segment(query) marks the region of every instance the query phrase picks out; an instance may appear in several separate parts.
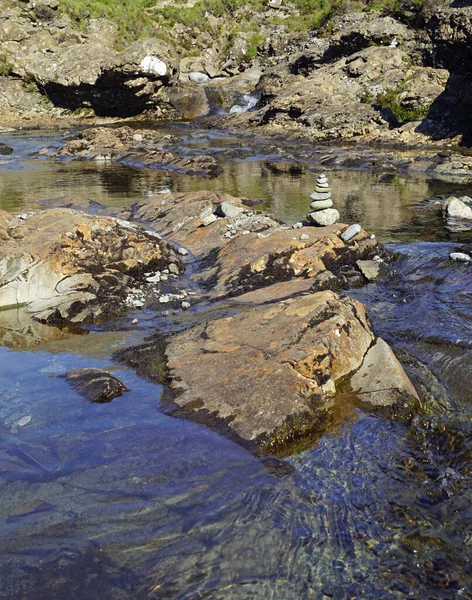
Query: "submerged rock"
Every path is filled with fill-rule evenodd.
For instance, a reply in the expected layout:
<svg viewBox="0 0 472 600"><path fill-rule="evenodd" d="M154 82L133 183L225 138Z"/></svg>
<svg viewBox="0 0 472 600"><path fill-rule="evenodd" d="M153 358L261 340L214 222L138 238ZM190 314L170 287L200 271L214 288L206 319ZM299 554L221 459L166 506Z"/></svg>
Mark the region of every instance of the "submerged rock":
<svg viewBox="0 0 472 600"><path fill-rule="evenodd" d="M13 152L13 148L4 144L0 144L0 155L11 155Z"/></svg>
<svg viewBox="0 0 472 600"><path fill-rule="evenodd" d="M138 130L125 126L118 128L99 127L87 129L79 132L61 148L50 153L51 156L57 156L63 158L69 158L93 160L112 160L118 162L168 170L188 175L209 176L215 176L224 171L212 156L200 155L192 158L179 157L166 150L163 145L167 138L160 131L145 129Z"/></svg>
<svg viewBox="0 0 472 600"><path fill-rule="evenodd" d="M170 263L181 264L172 247L167 243L127 222L108 217L93 216L71 209L52 209L11 218L7 221L6 230L7 238L0 242L0 307L25 305L26 312L43 322L90 322L123 309L126 296L136 282L144 279L144 272L166 268Z"/></svg>
<svg viewBox="0 0 472 600"><path fill-rule="evenodd" d="M118 378L107 372L97 368L84 368L68 372L64 377L71 387L88 400L95 403L107 403L120 396L125 392L129 390Z"/></svg>

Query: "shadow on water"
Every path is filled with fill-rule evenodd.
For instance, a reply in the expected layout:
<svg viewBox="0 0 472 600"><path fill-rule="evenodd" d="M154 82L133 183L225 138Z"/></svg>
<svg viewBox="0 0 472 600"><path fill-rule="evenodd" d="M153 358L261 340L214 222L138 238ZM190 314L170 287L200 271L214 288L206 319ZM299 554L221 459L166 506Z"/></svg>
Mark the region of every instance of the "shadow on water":
<svg viewBox="0 0 472 600"><path fill-rule="evenodd" d="M472 361L472 272L470 266L449 261L447 256L471 236L449 230L429 200L439 194L470 194L468 187L361 171L332 174L333 196L345 221L358 221L385 240L398 255L394 280L370 284L348 294L366 303L378 333L392 344L425 393L425 412L410 423L396 423L357 411L354 419L322 437L316 445L288 459L295 471L283 470L280 478L240 447L195 423L170 418L159 409L161 387L147 382L112 360L114 351L140 342L152 328L167 331L189 325L205 317L197 312L158 314L147 308L81 334L29 323L16 311L0 314L3 342L12 349L0 348L0 558L0 599L150 599L324 599L471 598L472 495L470 483L472 459L472 412L469 377ZM317 173L309 163L289 174L277 175L261 160L227 162L225 174L210 182L125 167L23 160L3 170L0 208L5 208L4 190L19 194L16 211L37 206L36 202L62 194L83 196L107 205L126 206L167 186L179 190L210 188L264 200L266 207L289 222L304 216ZM112 370L130 390L109 404L89 404L57 375L84 366ZM130 326L135 315L139 326Z"/></svg>

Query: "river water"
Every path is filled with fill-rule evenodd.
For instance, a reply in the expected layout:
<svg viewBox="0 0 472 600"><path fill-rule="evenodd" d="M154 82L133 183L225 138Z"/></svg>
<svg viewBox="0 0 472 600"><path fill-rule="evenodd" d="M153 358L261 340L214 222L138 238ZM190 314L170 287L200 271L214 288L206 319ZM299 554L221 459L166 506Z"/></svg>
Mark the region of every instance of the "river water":
<svg viewBox="0 0 472 600"><path fill-rule="evenodd" d="M167 331L190 324L195 315L178 312L158 315L147 309L130 313L99 328L91 328L78 334L25 322L17 311L0 312L0 598L13 599L269 599L472 598L472 396L470 378L472 366L472 271L470 266L449 261L448 254L470 246L470 232L450 229L433 205L438 195L472 195L472 186L388 173L358 170L330 172L333 194L343 222L359 222L397 253L394 279L346 292L367 304L376 331L390 343L423 392L424 412L407 425L359 412L340 422L304 452L288 458L294 474L281 476L241 448L199 424L170 418L159 409L161 386L150 384L111 358L114 351L140 342L155 326ZM15 154L0 161L0 209L18 212L36 208L42 200L68 196L87 198L106 205L125 206L164 189L179 190L213 189L263 201L262 207L290 223L304 218L319 167L296 156L296 151L216 132L201 132L185 126L171 130L179 137L181 153L208 151L220 157L226 173L211 181L114 164L53 161L29 157L40 146L60 144L60 133L26 133L3 135L0 141L14 146ZM109 404L88 404L57 375L82 366L112 370L132 390Z"/></svg>

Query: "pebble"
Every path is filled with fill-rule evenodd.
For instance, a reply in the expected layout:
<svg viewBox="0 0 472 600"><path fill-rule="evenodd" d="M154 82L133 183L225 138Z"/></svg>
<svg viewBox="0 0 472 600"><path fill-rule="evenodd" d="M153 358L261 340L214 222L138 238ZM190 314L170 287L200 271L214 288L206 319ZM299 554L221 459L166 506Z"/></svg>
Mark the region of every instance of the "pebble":
<svg viewBox="0 0 472 600"><path fill-rule="evenodd" d="M193 82L198 84L205 83L209 80L209 76L207 74L200 72L190 72L188 76L189 80Z"/></svg>
<svg viewBox="0 0 472 600"><path fill-rule="evenodd" d="M189 251L182 247L179 247L177 251L180 255L185 256L187 256Z"/></svg>
<svg viewBox="0 0 472 600"><path fill-rule="evenodd" d="M191 304L189 302L185 301L181 304L183 310L188 310L191 306Z"/></svg>
<svg viewBox="0 0 472 600"><path fill-rule="evenodd" d="M32 420L32 416L27 416L23 417L15 424L19 427L23 427L29 424Z"/></svg>
<svg viewBox="0 0 472 600"><path fill-rule="evenodd" d="M141 134L134 134L133 136L133 140L136 142L142 142L143 140L143 138Z"/></svg>
<svg viewBox="0 0 472 600"><path fill-rule="evenodd" d="M159 297L159 302L162 303L167 303L171 300L170 299L168 295L164 295Z"/></svg>
<svg viewBox="0 0 472 600"><path fill-rule="evenodd" d="M467 254L459 252L454 252L449 255L449 258L454 261L461 262L468 262L472 261L472 257Z"/></svg>
<svg viewBox="0 0 472 600"><path fill-rule="evenodd" d="M342 240L346 242L350 240L361 232L362 228L359 224L353 224L348 227L340 236Z"/></svg>
<svg viewBox="0 0 472 600"><path fill-rule="evenodd" d="M161 278L161 277L160 273L158 273L154 275L146 278L146 281L149 283L156 283L160 282Z"/></svg>
<svg viewBox="0 0 472 600"><path fill-rule="evenodd" d="M300 240L309 240L309 235L307 234L303 234L300 236Z"/></svg>
<svg viewBox="0 0 472 600"><path fill-rule="evenodd" d="M217 215L222 217L237 218L243 213L243 209L235 205L233 202L226 201L221 203L217 206L215 211Z"/></svg>
<svg viewBox="0 0 472 600"><path fill-rule="evenodd" d="M181 272L180 271L178 265L174 263L170 263L169 268L169 270L172 274L177 275Z"/></svg>
<svg viewBox="0 0 472 600"><path fill-rule="evenodd" d="M133 325L135 325L139 323L138 319L133 319L131 323Z"/></svg>
<svg viewBox="0 0 472 600"><path fill-rule="evenodd" d="M299 229L303 227L303 223L302 222L298 222L292 225L293 230L294 229Z"/></svg>

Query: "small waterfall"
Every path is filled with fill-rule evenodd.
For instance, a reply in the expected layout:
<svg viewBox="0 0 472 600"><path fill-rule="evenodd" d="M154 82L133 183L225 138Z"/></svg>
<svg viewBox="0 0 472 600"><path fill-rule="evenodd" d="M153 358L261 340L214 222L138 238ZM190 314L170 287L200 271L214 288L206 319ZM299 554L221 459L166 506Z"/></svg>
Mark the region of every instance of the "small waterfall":
<svg viewBox="0 0 472 600"><path fill-rule="evenodd" d="M259 97L251 94L244 94L241 99L240 104L234 104L230 109L230 114L240 112L247 112L254 108L259 102Z"/></svg>

